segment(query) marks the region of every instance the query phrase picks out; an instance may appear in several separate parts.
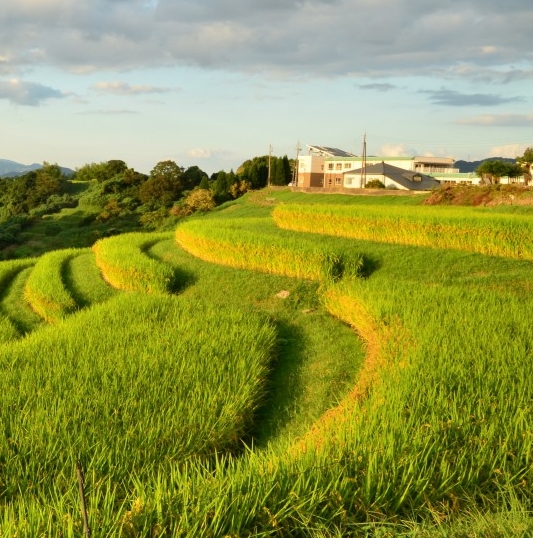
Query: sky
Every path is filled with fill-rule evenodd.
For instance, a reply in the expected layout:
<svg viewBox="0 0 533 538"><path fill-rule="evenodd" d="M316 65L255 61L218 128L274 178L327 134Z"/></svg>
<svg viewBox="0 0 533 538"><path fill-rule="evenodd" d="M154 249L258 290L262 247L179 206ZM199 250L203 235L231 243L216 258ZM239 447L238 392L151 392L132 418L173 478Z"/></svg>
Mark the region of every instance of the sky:
<svg viewBox="0 0 533 538"><path fill-rule="evenodd" d="M516 157L533 145L533 8L529 0L225 0L1 0L0 15L0 157L27 164L49 162L75 169L88 163L120 158L138 171L148 173L158 162L169 159L186 168L196 165L208 173L235 170L246 159L270 153L291 158L308 152L307 144L335 147L360 155L365 134L368 155L429 155L475 160L491 157Z"/></svg>

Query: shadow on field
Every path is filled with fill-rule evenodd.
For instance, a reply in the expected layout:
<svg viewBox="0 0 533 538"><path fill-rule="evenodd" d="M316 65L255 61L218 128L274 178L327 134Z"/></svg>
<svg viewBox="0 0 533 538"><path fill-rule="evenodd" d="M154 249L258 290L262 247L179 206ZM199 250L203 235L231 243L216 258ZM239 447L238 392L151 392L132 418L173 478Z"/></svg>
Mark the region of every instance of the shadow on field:
<svg viewBox="0 0 533 538"><path fill-rule="evenodd" d="M169 288L170 293L177 294L183 291L187 288L194 285L198 281L198 277L193 272L189 271L183 269L178 267L174 267L174 279Z"/></svg>
<svg viewBox="0 0 533 538"><path fill-rule="evenodd" d="M304 333L300 327L293 323L285 321L278 321L276 325L278 336L278 351L276 359L272 364L272 370L266 388L266 394L263 405L259 407L254 417L253 425L248 438L243 439L246 444L253 444L258 447L264 446L271 440L281 433L288 423L293 421L299 413L299 404L304 389L300 374L301 369L305 361L306 343Z"/></svg>
<svg viewBox="0 0 533 538"><path fill-rule="evenodd" d="M361 278L368 278L376 271L382 267L382 261L375 257L370 256L364 253L363 257L363 261L360 273Z"/></svg>
<svg viewBox="0 0 533 538"><path fill-rule="evenodd" d="M173 263L163 255L154 253L152 248L163 240L158 240L145 244L142 250L143 254L150 258L169 265L173 267L173 272L174 274L173 279L169 286L168 291L173 294L177 294L183 291L187 288L194 285L198 280L198 276L193 272L185 269Z"/></svg>

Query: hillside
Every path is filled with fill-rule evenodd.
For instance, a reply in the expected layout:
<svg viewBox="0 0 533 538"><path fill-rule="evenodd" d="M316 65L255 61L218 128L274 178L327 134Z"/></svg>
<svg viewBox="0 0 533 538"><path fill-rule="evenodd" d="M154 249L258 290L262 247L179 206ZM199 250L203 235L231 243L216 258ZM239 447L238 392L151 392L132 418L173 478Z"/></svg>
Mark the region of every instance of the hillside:
<svg viewBox="0 0 533 538"><path fill-rule="evenodd" d="M422 205L427 195L359 197L292 193L289 189L266 189L249 193L212 211L182 219L168 232L123 234L98 240L91 248L59 248L41 256L0 262L0 405L6 410L0 454L2 463L1 536L74 536L84 532L74 467L80 459L84 472L89 526L108 536L184 536L188 537L263 536L339 537L344 536L527 536L533 529L531 484L533 447L531 343L533 232L532 210L528 206L460 207Z"/></svg>

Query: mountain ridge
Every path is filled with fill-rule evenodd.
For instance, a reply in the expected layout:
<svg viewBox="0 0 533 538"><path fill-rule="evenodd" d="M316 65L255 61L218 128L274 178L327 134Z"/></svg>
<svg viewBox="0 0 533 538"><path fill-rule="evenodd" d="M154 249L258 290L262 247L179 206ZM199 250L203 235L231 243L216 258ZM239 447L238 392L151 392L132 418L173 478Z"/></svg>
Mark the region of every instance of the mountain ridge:
<svg viewBox="0 0 533 538"><path fill-rule="evenodd" d="M497 161L501 161L513 163L516 162L516 159L500 157L492 157L476 161L469 161L459 160L454 163L454 167L459 169L460 173L471 173L475 171L483 162L496 160Z"/></svg>
<svg viewBox="0 0 533 538"><path fill-rule="evenodd" d="M37 170L42 168L44 166L42 164L34 163L27 165L12 160L6 159L0 159L0 178L12 178L20 176L32 171ZM74 170L65 167L59 166L64 174L69 175L74 174Z"/></svg>

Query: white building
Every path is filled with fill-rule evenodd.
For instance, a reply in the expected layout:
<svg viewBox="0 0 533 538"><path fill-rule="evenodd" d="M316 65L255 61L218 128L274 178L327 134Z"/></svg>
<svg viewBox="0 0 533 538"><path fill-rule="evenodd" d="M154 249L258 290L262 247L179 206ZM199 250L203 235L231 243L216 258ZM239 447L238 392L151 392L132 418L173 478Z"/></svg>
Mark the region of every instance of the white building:
<svg viewBox="0 0 533 538"><path fill-rule="evenodd" d="M308 146L309 154L298 156L297 179L297 186L305 188L313 187L324 188L332 187L357 188L362 188L369 178L365 172L361 173L361 169L366 170L375 165L383 164L402 169L411 173L430 177L439 184L450 183L466 183L475 184L479 183L479 179L474 173L464 174L454 167L454 159L450 157L414 156L389 157L385 156L368 156L364 158L336 148L320 146ZM414 190L429 190L438 184L430 181L424 181L422 186L420 182L408 183L402 186L388 180L384 181L387 187Z"/></svg>

